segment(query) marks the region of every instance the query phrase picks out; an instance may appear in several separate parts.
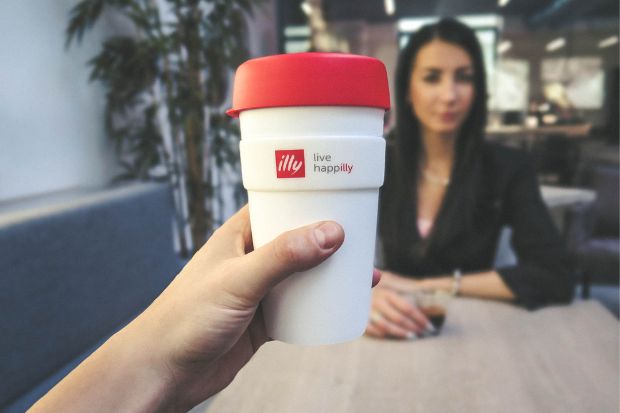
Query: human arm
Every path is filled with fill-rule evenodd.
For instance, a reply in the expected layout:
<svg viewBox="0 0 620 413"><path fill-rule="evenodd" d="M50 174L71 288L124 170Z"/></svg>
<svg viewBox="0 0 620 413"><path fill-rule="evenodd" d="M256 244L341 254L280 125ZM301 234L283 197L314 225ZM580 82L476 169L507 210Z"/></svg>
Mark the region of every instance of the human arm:
<svg viewBox="0 0 620 413"><path fill-rule="evenodd" d="M430 330L428 319L423 313L402 296L420 289L438 289L452 292L454 287L454 277L448 276L414 279L388 271L381 271L381 282L373 291L373 295L370 318L366 333L371 336L380 337L412 338L413 334L420 335ZM496 271L488 271L464 275L460 282L459 295L490 299L507 300L513 300L514 296Z"/></svg>
<svg viewBox="0 0 620 413"><path fill-rule="evenodd" d="M121 411L125 412L184 411L219 391L231 382L237 372L267 339L259 304L264 295L274 286L292 273L314 267L334 253L344 241L344 232L340 226L332 222L319 223L287 232L265 246L253 251L247 206L224 224L194 256L162 294L139 316L113 336L32 407L31 412L98 412ZM377 282L377 273L372 278Z"/></svg>
<svg viewBox="0 0 620 413"><path fill-rule="evenodd" d="M574 293L575 279L570 260L563 241L542 198L534 168L528 158L522 157L518 161L511 179L507 184L504 205L506 216L506 222L512 229L511 245L517 257L517 265L496 268L496 271L515 296L515 302L530 309L553 303L566 303L571 301Z"/></svg>
<svg viewBox="0 0 620 413"><path fill-rule="evenodd" d="M514 295L498 273L494 270L464 274L459 284L458 295L490 299L509 300L514 300ZM451 292L454 288L454 277L450 275L439 277L434 277L414 279L393 272L385 271L381 271L381 286L387 287L404 292L412 292L417 289L439 289Z"/></svg>

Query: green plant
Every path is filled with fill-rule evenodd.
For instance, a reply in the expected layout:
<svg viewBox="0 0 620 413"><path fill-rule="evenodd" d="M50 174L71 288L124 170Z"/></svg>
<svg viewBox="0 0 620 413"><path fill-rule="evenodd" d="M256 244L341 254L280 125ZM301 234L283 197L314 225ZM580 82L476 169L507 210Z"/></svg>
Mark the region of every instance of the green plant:
<svg viewBox="0 0 620 413"><path fill-rule="evenodd" d="M104 42L101 52L90 60L91 80L101 82L106 90L105 126L107 132L114 142L124 171L120 178L169 180L173 188L176 210L176 221L182 253L186 255L193 249L198 249L217 225L223 220L224 185L233 186L233 201L238 205L244 201L245 194L239 181L238 129L224 113L231 71L249 57L245 42L247 30L246 19L252 15L253 0L82 0L72 9L66 33L67 47L74 41L80 41L106 11L125 22L129 33L110 37Z"/></svg>

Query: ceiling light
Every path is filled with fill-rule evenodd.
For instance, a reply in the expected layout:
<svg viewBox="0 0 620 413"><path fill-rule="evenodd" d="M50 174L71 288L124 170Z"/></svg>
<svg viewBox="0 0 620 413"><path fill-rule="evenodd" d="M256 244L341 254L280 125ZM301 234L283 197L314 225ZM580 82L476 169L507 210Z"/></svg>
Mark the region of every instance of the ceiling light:
<svg viewBox="0 0 620 413"><path fill-rule="evenodd" d="M619 37L614 35L614 36L609 37L602 40L598 43L598 47L601 48L605 48L613 45L618 43Z"/></svg>
<svg viewBox="0 0 620 413"><path fill-rule="evenodd" d="M497 48L497 50L498 54L502 54L508 51L512 46L512 42L508 40L503 40L505 41L500 42Z"/></svg>
<svg viewBox="0 0 620 413"><path fill-rule="evenodd" d="M553 40L546 45L546 49L549 53L550 52L557 50L565 46L566 45L566 41L565 39L561 37Z"/></svg>
<svg viewBox="0 0 620 413"><path fill-rule="evenodd" d="M303 1L300 6L304 13L308 16L310 16L312 13L312 8L310 4L306 1Z"/></svg>
<svg viewBox="0 0 620 413"><path fill-rule="evenodd" d="M386 14L390 16L394 14L395 12L395 0L384 0L384 6Z"/></svg>
<svg viewBox="0 0 620 413"><path fill-rule="evenodd" d="M498 0L498 6L500 7L504 7L511 1L509 0Z"/></svg>

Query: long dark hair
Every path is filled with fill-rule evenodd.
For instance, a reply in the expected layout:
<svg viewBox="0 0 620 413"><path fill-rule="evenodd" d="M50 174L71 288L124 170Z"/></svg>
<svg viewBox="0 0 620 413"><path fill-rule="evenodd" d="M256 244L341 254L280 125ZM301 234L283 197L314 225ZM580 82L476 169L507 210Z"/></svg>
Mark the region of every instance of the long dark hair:
<svg viewBox="0 0 620 413"><path fill-rule="evenodd" d="M486 105L487 93L485 74L481 48L473 31L465 25L451 18L445 18L436 23L425 26L411 36L405 48L401 51L397 65L395 86L396 98L396 126L393 140L388 139L388 153L386 179L381 195L381 214L379 222L379 230L383 242L386 267L393 266L405 256L430 254L445 247L459 235L472 229L477 206L481 174L480 159L487 113ZM450 183L429 237L423 241L417 235L417 183L420 176L420 165L422 146L420 126L408 98L411 74L419 50L436 38L460 47L468 53L473 65L474 99L468 115L460 128L455 145L455 154Z"/></svg>

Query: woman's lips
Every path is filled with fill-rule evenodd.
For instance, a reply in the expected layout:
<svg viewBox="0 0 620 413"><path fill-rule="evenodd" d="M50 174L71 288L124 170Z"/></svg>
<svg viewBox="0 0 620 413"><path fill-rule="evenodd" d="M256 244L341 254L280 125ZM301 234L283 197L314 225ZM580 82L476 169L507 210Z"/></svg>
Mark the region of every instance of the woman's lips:
<svg viewBox="0 0 620 413"><path fill-rule="evenodd" d="M442 113L439 115L440 119L444 122L454 122L457 118L457 113L455 112L445 112L447 113Z"/></svg>

